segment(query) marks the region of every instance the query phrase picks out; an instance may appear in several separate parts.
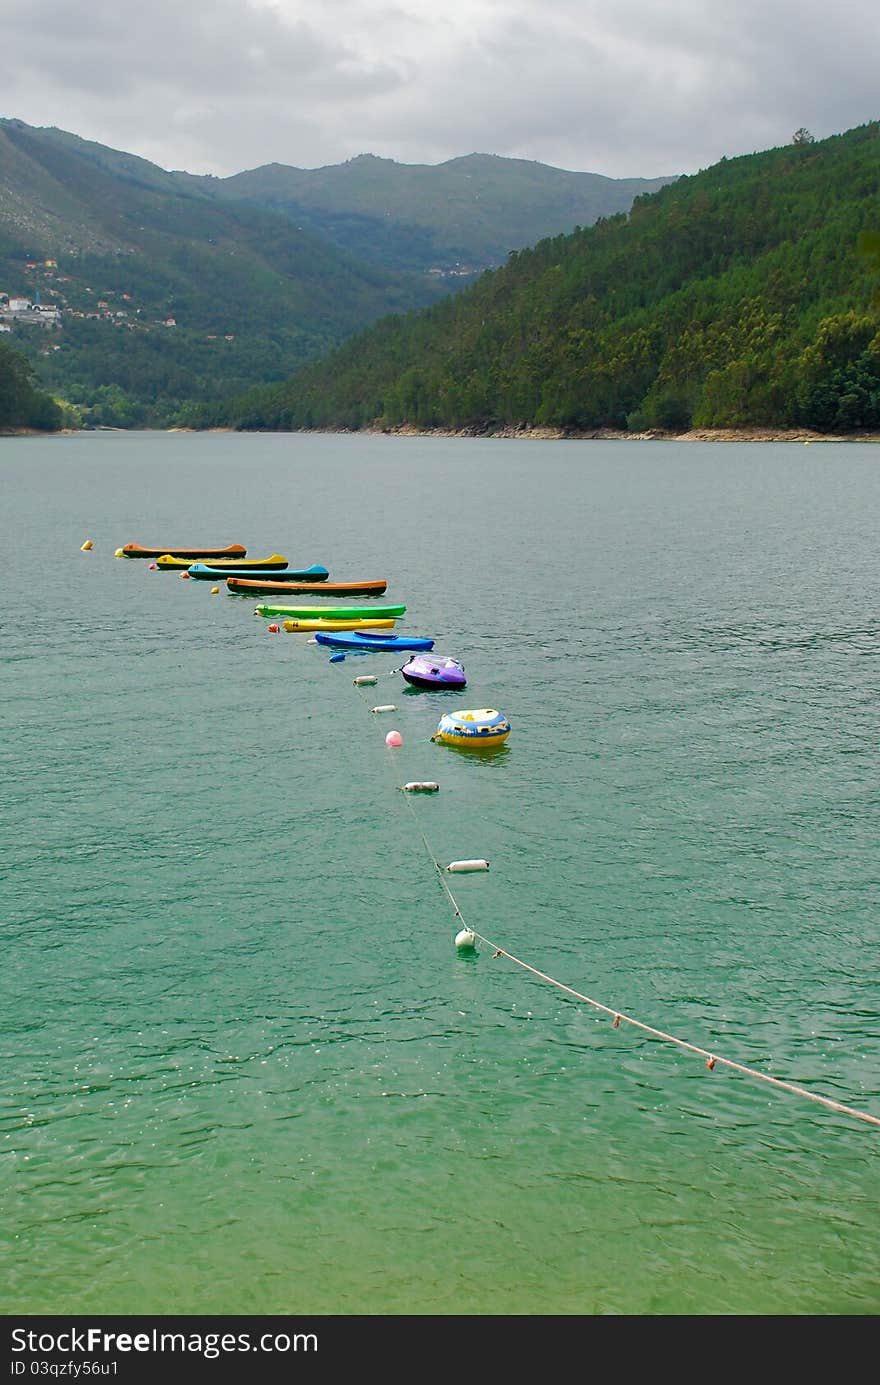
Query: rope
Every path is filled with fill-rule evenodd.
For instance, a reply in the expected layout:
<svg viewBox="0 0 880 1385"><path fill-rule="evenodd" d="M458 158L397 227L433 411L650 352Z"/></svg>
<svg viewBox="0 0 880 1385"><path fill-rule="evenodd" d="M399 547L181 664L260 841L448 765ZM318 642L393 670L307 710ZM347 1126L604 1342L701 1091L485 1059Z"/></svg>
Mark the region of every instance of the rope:
<svg viewBox="0 0 880 1385"><path fill-rule="evenodd" d="M827 1108L852 1117L880 1128L880 1118L848 1106L789 1082L715 1054L710 1051L651 1026L579 992L523 961L480 934L474 934L479 940L494 949L493 960L501 955L518 966L569 995L613 1017L613 1027L618 1028L621 1023L626 1023L653 1037L705 1058L707 1067L711 1072L718 1064L820 1104Z"/></svg>
<svg viewBox="0 0 880 1385"><path fill-rule="evenodd" d="M519 958L481 934L470 929L476 939L493 949L493 959L504 957L517 966L568 995L613 1018L613 1028L619 1028L621 1024L627 1024L652 1037L704 1058L709 1072L719 1065L821 1105L828 1109L880 1128L880 1117L861 1111L790 1082L715 1054L708 1050L663 1031L577 991ZM433 865L440 883L452 906L454 915L467 927L463 915L415 812L415 807L408 794L403 794L427 854ZM358 692L365 693L365 688L358 687ZM390 747L385 748L390 758Z"/></svg>

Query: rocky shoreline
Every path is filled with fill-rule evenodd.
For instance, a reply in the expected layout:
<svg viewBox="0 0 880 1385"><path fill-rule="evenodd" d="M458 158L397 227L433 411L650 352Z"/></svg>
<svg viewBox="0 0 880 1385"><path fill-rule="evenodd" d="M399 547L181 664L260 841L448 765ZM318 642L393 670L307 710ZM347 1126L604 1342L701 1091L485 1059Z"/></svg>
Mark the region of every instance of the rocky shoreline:
<svg viewBox="0 0 880 1385"><path fill-rule="evenodd" d="M652 430L641 432L606 429L578 431L549 427L510 427L498 429L465 429L459 430L421 429L408 425L387 428L373 427L359 430L364 433L374 435L429 437L491 438L570 441L579 440L625 441L726 442L770 442L825 443L880 442L880 432L870 432L843 434L826 434L807 429L756 428L732 429L694 429L683 432Z"/></svg>

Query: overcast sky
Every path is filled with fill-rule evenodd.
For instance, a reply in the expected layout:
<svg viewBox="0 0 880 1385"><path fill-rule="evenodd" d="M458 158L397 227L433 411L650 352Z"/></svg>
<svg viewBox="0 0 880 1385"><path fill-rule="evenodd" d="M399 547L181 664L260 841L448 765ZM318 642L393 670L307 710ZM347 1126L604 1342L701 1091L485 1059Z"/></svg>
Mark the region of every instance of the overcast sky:
<svg viewBox="0 0 880 1385"><path fill-rule="evenodd" d="M273 161L312 169L369 152L405 163L435 164L471 152L492 153L616 177L657 176L691 172L727 157L788 143L799 126L821 139L880 117L880 5L874 0L517 0L149 0L0 0L0 114L40 126L53 125L173 169L224 175Z"/></svg>

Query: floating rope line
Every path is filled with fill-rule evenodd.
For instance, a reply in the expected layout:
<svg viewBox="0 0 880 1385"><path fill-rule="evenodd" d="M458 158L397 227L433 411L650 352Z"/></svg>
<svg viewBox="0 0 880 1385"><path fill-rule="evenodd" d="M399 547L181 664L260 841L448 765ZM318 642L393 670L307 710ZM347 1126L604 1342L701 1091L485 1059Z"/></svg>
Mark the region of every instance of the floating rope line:
<svg viewBox="0 0 880 1385"><path fill-rule="evenodd" d="M448 884L445 872L433 852L416 814L414 804L409 795L404 795L408 807L413 817L416 827L429 857L432 862L441 885L452 904L454 916L464 923L464 919L459 906Z"/></svg>
<svg viewBox="0 0 880 1385"><path fill-rule="evenodd" d="M492 960L502 957L566 994L613 1018L613 1029L626 1024L652 1037L704 1058L706 1068L711 1072L719 1065L821 1105L829 1109L880 1129L880 1118L809 1090L803 1087L724 1057L652 1026L580 992L524 961L473 929L469 929L474 938L493 950ZM427 854L435 869L438 879L452 906L454 916L467 927L459 905L448 883L445 872L436 857L415 812L415 807L408 794L403 794Z"/></svg>
<svg viewBox="0 0 880 1385"><path fill-rule="evenodd" d="M520 959L482 935L474 935L493 950L493 958L504 957L523 969L567 994L613 1017L613 1027L617 1028L626 1023L653 1037L705 1058L707 1068L711 1071L719 1064L745 1075L765 1082L775 1087L808 1099L835 1111L880 1128L880 1118L806 1089L800 1086L715 1054L708 1050L658 1029L577 991Z"/></svg>

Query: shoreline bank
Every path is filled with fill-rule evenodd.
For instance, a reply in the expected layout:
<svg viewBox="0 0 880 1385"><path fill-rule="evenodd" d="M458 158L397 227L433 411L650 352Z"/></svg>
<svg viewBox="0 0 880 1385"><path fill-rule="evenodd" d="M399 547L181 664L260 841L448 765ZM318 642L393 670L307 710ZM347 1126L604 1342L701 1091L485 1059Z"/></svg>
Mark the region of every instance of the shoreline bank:
<svg viewBox="0 0 880 1385"><path fill-rule="evenodd" d="M806 429L757 428L731 429L693 429L682 432L651 430L641 432L607 429L578 431L549 427L513 427L494 430L464 429L460 430L420 429L407 425L394 428L366 428L357 431L376 436L447 437L574 441L594 440L603 441L748 442L850 443L855 442L880 443L880 432L862 432L846 434L829 434ZM316 431L337 432L329 429Z"/></svg>
<svg viewBox="0 0 880 1385"><path fill-rule="evenodd" d="M548 441L590 441L748 442L837 443L880 443L880 432L862 432L843 434L822 433L807 429L754 428L740 429L694 429L683 432L652 430L641 432L606 429L576 431L550 427L508 427L497 429L420 429L410 425L395 427L365 427L360 429L326 428L279 430L271 429L240 430L245 433L274 433L381 436L396 437L527 440ZM63 429L51 432L29 428L0 429L0 438L31 437L60 437L89 432L146 432L226 434L240 431L229 427L198 429L171 425L165 429Z"/></svg>

